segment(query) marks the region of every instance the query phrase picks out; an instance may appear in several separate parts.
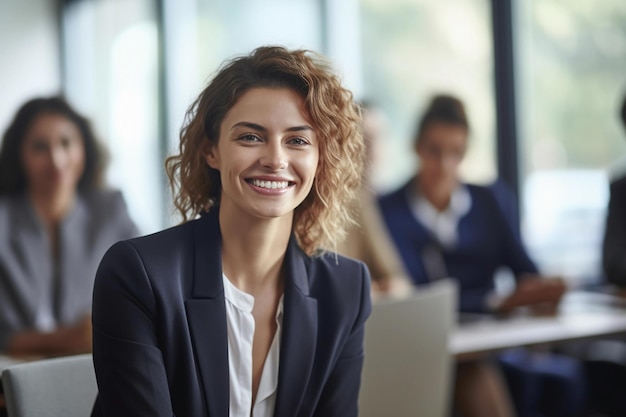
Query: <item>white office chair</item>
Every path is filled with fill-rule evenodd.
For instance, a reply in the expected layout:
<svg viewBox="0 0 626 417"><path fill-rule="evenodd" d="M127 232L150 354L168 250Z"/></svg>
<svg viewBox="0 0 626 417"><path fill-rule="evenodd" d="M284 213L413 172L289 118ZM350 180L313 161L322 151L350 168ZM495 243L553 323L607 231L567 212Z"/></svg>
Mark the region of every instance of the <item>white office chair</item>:
<svg viewBox="0 0 626 417"><path fill-rule="evenodd" d="M97 387L91 354L87 354L29 362L11 366L2 372L2 382L9 417L86 417L90 415L97 393Z"/></svg>
<svg viewBox="0 0 626 417"><path fill-rule="evenodd" d="M456 321L456 303L457 291L454 282L447 280L441 280L417 291L407 299L383 301L374 304L372 313L366 324L365 339L365 357L359 401L359 417L444 417L449 413L453 370L452 366L453 360L448 347L449 336Z"/></svg>

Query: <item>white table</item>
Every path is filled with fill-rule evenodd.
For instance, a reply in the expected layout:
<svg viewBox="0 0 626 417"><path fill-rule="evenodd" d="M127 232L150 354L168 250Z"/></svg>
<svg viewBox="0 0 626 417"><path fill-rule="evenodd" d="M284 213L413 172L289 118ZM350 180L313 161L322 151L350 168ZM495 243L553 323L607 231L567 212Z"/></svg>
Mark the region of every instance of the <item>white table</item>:
<svg viewBox="0 0 626 417"><path fill-rule="evenodd" d="M514 347L561 343L576 340L607 337L626 333L626 308L624 308L624 300L607 294L574 292L576 293L567 294L557 315L546 317L521 316L503 319L486 318L458 325L451 337L449 345L450 351L459 361L475 359L490 353Z"/></svg>

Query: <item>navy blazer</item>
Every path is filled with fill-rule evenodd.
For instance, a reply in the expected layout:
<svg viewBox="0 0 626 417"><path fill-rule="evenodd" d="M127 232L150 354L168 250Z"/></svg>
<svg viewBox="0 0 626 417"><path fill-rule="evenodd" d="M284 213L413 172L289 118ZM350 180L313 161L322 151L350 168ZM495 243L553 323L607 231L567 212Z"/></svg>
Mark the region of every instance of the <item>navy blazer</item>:
<svg viewBox="0 0 626 417"><path fill-rule="evenodd" d="M221 239L217 208L199 219L152 235L116 243L104 256L96 276L93 304L93 353L99 392L93 415L114 416L194 416L228 417L229 392L226 315L221 263ZM332 254L312 258L303 253L292 236L282 268L285 274L284 309L275 417L316 416L358 416L357 404L363 358L364 324L370 312L369 272L362 263Z"/></svg>
<svg viewBox="0 0 626 417"><path fill-rule="evenodd" d="M509 267L516 276L526 273L537 273L537 268L527 253L513 224L513 216L505 214L499 200L494 194L494 190L487 187L465 184L471 198L471 208L458 222L458 244L452 248L444 248L440 246L432 232L416 218L412 211L408 197L415 180L413 179L401 188L380 198L379 202L385 223L412 279L416 285L426 284L430 281L424 252L425 248L438 248L439 261L445 269L442 274L455 278L459 284L459 310L463 312L485 312L487 308L486 297L495 289L494 274L499 267Z"/></svg>

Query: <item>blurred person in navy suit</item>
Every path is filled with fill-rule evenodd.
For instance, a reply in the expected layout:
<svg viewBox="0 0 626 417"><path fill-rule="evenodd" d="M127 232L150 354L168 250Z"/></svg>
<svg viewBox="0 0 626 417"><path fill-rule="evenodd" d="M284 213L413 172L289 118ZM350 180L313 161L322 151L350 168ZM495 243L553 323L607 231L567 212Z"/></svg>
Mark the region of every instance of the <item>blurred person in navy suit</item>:
<svg viewBox="0 0 626 417"><path fill-rule="evenodd" d="M113 242L137 235L137 229L129 216L121 193L103 186L104 159L88 121L60 97L31 99L20 108L3 136L0 152L0 269L0 353L17 356L57 356L91 351L91 297L95 272L102 255Z"/></svg>
<svg viewBox="0 0 626 417"><path fill-rule="evenodd" d="M459 283L459 308L460 312L507 314L520 307L530 306L540 311L554 311L565 289L562 279L542 277L521 242L519 231L514 224L516 213L505 211L505 204L510 206L510 199L500 185L487 187L464 183L460 180L459 167L468 147L469 124L463 103L455 97L448 95L439 95L434 97L419 121L415 138L414 149L419 159L419 172L399 189L381 198L380 203L385 221L415 285L425 285L440 278L451 277ZM549 355L540 362L523 350L508 352L500 359L510 383L512 396L520 417L542 412L552 416L576 416L584 406L584 386L580 364L574 359ZM509 267L518 283L512 293L501 297L495 290L495 272L502 267Z"/></svg>
<svg viewBox="0 0 626 417"><path fill-rule="evenodd" d="M626 415L626 398L623 394L623 387L626 382L626 343L622 340L608 339L584 344L583 354L586 360L585 364L590 380L590 398L592 408L604 415L614 417ZM604 274L607 282L616 287L622 292L626 287L626 174L621 172L610 180L610 194L603 241L602 256ZM626 132L626 94L624 94L619 110L619 116L622 125Z"/></svg>

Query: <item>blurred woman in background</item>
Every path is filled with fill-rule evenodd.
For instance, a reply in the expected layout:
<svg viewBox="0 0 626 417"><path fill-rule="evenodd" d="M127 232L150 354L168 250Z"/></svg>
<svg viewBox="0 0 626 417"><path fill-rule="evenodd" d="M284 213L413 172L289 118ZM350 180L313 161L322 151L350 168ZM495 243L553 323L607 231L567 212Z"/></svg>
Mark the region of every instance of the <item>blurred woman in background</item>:
<svg viewBox="0 0 626 417"><path fill-rule="evenodd" d="M468 147L469 124L463 103L454 96L440 95L434 97L419 121L413 147L419 159L419 171L408 183L380 200L383 216L413 282L419 286L448 276L459 283L459 311L463 313L487 313L506 314L520 307L553 312L565 290L563 280L543 278L522 244L512 213L507 213L506 208L514 206L499 187L487 187L469 184L461 181L459 169ZM550 354L534 355L520 349L503 354L500 360L511 388L510 392L519 417L539 415L562 416L576 416L584 410L585 392L581 366L576 360ZM457 369L456 401L464 416L512 416L507 390L500 386L498 373L488 362L460 364ZM515 289L509 295L499 295L495 290L495 274L502 266L512 271L516 281Z"/></svg>
<svg viewBox="0 0 626 417"><path fill-rule="evenodd" d="M114 242L137 234L137 229L128 214L124 200L119 192L102 187L104 166L103 156L88 122L60 97L31 99L21 107L3 136L0 152L0 280L0 353L16 356L57 356L91 351L91 332L90 315L93 282L97 266L106 249Z"/></svg>

